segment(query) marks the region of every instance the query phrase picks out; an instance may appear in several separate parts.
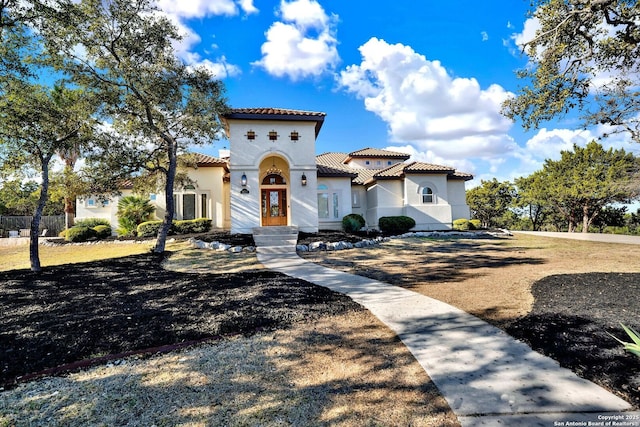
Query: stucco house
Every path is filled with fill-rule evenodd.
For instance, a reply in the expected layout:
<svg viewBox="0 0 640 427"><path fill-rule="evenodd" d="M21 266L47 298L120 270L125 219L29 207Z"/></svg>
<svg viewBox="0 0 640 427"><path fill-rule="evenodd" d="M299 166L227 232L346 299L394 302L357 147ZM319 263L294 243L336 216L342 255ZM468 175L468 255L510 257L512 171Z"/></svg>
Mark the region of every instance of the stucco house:
<svg viewBox="0 0 640 427"><path fill-rule="evenodd" d="M451 229L453 220L471 216L465 200L465 182L473 178L470 174L460 172L450 167L419 162L409 162L409 154L367 147L350 153L328 152L316 156L316 139L325 120L325 113L271 108L232 109L222 120L230 145L229 150L222 150L218 158L197 153L197 166L188 173L194 183L175 190L176 219L211 218L215 228L228 229L233 233L252 233L255 227L282 226L296 226L300 231L313 232L324 229L340 229L343 216L352 213L362 214L369 228L376 228L380 216L406 215L415 219L417 231ZM117 229L117 200L102 202L93 196L77 200L76 218L108 218ZM164 217L164 195L150 194L150 199L157 206L157 218ZM131 188L122 188L122 195L131 194Z"/></svg>

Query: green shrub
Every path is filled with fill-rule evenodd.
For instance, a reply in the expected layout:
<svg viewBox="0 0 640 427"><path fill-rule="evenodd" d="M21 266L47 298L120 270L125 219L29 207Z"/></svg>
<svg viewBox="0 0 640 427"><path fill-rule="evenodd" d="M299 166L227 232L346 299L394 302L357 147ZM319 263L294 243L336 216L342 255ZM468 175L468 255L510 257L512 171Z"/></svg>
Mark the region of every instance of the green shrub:
<svg viewBox="0 0 640 427"><path fill-rule="evenodd" d="M364 218L359 214L352 214L347 215L343 217L342 222L342 227L345 232L350 233L356 232L363 228L366 223Z"/></svg>
<svg viewBox="0 0 640 427"><path fill-rule="evenodd" d="M164 221L156 220L154 221L149 221L143 222L137 226L136 233L137 231L137 236L142 237L153 237L157 236L159 229L163 222Z"/></svg>
<svg viewBox="0 0 640 427"><path fill-rule="evenodd" d="M105 225L101 224L96 226L92 228L95 232L98 239L103 239L111 236L112 229L111 229L110 225Z"/></svg>
<svg viewBox="0 0 640 427"><path fill-rule="evenodd" d="M405 216L391 216L387 217L380 217L378 225L380 229L383 233L397 234L401 234L407 232L416 225L415 221L413 218Z"/></svg>
<svg viewBox="0 0 640 427"><path fill-rule="evenodd" d="M473 227L473 228L470 229L474 229L478 230L482 228L482 225L480 220L478 219L471 219L470 222Z"/></svg>
<svg viewBox="0 0 640 427"><path fill-rule="evenodd" d="M83 226L75 226L67 230L65 239L70 242L84 242L92 238L96 238L96 232L91 228Z"/></svg>
<svg viewBox="0 0 640 427"><path fill-rule="evenodd" d="M473 225L472 224L469 220L464 218L460 218L453 221L453 229L455 230L462 231L466 231L472 229Z"/></svg>
<svg viewBox="0 0 640 427"><path fill-rule="evenodd" d="M119 199L117 213L119 226L117 230L118 235L123 236L135 236L138 225L149 220L155 212L155 208L151 203L149 199L136 196L126 196Z"/></svg>
<svg viewBox="0 0 640 427"><path fill-rule="evenodd" d="M104 225L109 227L110 229L111 225L109 219L99 218L86 218L84 219L76 220L74 226L83 227L93 228L100 225Z"/></svg>
<svg viewBox="0 0 640 427"><path fill-rule="evenodd" d="M175 234L203 233L210 230L212 225L212 220L207 218L199 218L191 220L184 220L174 221Z"/></svg>
<svg viewBox="0 0 640 427"><path fill-rule="evenodd" d="M61 231L58 235L58 237L65 238L66 240L67 231L69 230L65 229Z"/></svg>

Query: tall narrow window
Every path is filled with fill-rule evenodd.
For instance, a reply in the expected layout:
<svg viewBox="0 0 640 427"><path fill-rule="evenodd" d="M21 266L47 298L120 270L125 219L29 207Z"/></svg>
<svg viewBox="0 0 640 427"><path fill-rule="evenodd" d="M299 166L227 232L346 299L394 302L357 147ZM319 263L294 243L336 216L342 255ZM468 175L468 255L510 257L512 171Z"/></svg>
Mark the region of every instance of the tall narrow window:
<svg viewBox="0 0 640 427"><path fill-rule="evenodd" d="M183 219L188 220L195 219L196 207L196 194L183 194Z"/></svg>
<svg viewBox="0 0 640 427"><path fill-rule="evenodd" d="M429 203L433 203L434 199L434 197L432 189L428 187L424 187L422 191L422 203L426 204Z"/></svg>
<svg viewBox="0 0 640 427"><path fill-rule="evenodd" d="M203 218L207 218L208 216L207 206L208 204L207 199L207 195L203 193L203 194L200 195L201 201L201 213L200 217Z"/></svg>

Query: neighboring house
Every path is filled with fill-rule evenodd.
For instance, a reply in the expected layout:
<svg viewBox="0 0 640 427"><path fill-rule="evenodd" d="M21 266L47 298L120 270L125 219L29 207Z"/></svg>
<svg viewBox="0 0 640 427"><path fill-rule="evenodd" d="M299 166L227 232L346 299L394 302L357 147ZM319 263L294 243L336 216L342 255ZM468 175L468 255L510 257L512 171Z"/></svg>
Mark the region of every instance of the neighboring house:
<svg viewBox="0 0 640 427"><path fill-rule="evenodd" d="M343 216L352 213L362 214L369 228L376 228L380 216L410 215L416 222L416 230L450 229L454 219L469 218L470 212L465 200L465 182L473 177L449 167L419 162L407 162L410 156L404 153L368 148L349 153L326 153L315 156L315 143L325 118L325 113L269 108L234 109L222 119L231 146L219 158L198 154L197 167L188 173L194 184L175 190L176 219L211 218L215 228L230 229L232 233L252 233L253 228L282 225L297 226L300 231L315 232L321 229L340 229ZM99 217L111 219L114 231L117 227L117 198L104 203L94 196L77 200L77 218ZM165 206L164 196L151 194L150 199L157 207L156 217L163 218ZM131 188L123 188L123 195L131 194Z"/></svg>

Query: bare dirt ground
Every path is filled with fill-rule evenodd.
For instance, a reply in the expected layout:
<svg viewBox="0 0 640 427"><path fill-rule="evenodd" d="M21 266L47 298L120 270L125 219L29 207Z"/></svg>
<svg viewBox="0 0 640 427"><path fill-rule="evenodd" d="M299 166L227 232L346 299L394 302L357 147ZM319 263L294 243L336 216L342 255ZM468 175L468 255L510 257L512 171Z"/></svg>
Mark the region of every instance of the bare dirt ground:
<svg viewBox="0 0 640 427"><path fill-rule="evenodd" d="M445 240L411 239L393 240L378 247L350 252L347 257L341 252L315 252L302 255L307 259L330 267L392 283L448 303L484 319L531 345L534 349L552 357L562 365L616 393L640 408L640 359L624 351L609 333L629 342L619 323L640 329L639 305L640 295L640 246L587 242L518 235L503 239L459 239Z"/></svg>

